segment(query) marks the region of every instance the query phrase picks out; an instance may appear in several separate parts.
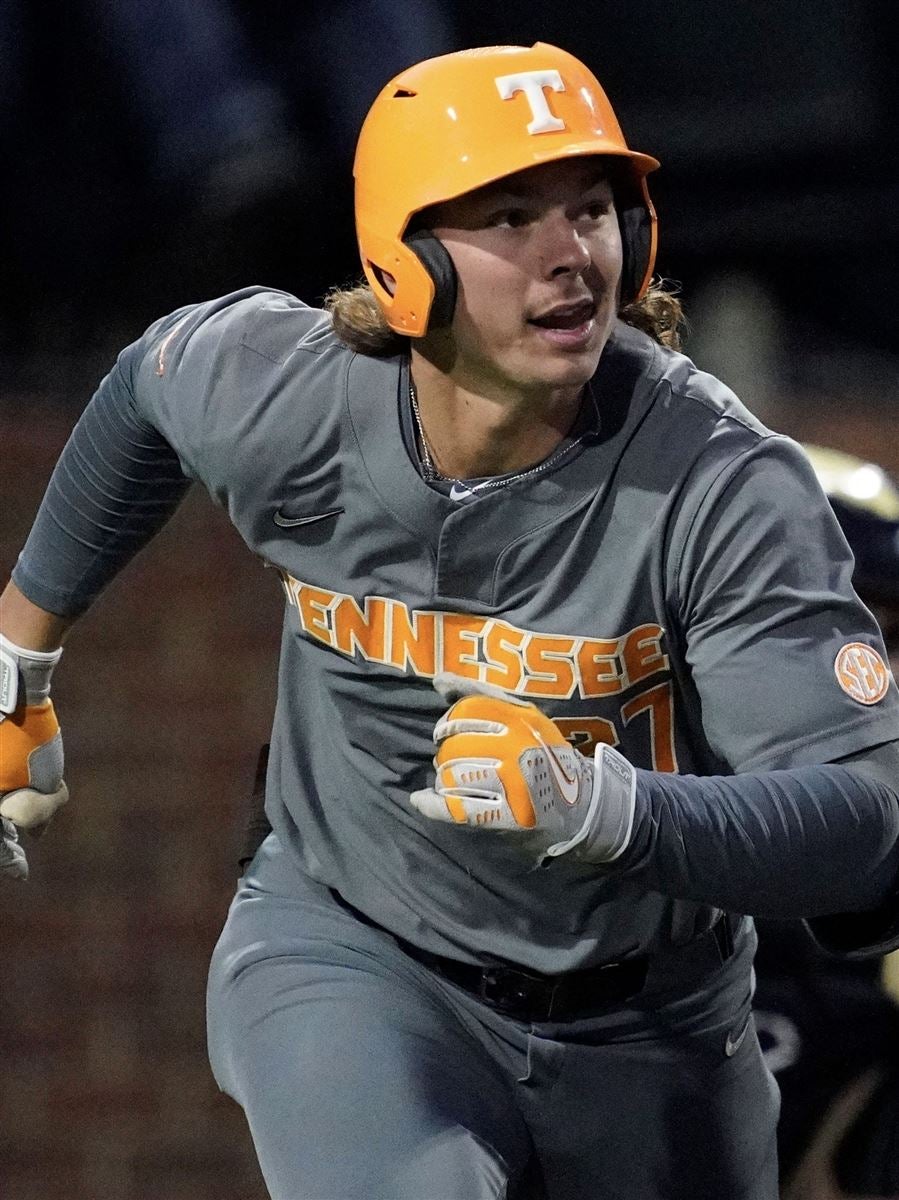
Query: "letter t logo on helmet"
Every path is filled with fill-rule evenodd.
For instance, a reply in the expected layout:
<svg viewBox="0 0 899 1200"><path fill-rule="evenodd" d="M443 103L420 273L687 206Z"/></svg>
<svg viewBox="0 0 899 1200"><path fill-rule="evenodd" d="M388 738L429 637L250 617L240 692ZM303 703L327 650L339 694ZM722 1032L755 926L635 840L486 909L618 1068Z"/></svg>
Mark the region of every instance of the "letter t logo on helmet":
<svg viewBox="0 0 899 1200"><path fill-rule="evenodd" d="M517 92L524 92L531 107L532 119L527 126L527 132L532 135L565 129L565 123L553 115L544 93L545 87L557 92L565 91L565 86L557 69L550 71L532 71L498 77L495 82L501 98L505 100L511 99Z"/></svg>
<svg viewBox="0 0 899 1200"><path fill-rule="evenodd" d="M434 276L407 237L414 214L527 168L576 155L610 155L625 168L615 176L615 196L623 242L622 304L638 299L647 289L655 260L656 218L644 177L659 165L656 159L628 148L611 105L596 78L577 58L554 46L538 43L531 47L502 46L463 51L424 61L400 73L378 94L361 129L354 165L356 229L364 273L392 330L416 338L426 334L437 294ZM396 282L388 289L386 274Z"/></svg>

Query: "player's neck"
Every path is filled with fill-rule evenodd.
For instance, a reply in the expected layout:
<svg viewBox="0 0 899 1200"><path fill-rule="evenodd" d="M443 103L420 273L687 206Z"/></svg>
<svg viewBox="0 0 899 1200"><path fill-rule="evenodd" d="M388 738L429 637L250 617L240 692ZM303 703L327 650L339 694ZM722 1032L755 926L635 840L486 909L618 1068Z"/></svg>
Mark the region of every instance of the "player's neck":
<svg viewBox="0 0 899 1200"><path fill-rule="evenodd" d="M543 460L562 442L574 423L580 409L583 387L524 390L504 385L502 381L473 384L440 371L413 350L412 374L420 418L430 455L439 474L453 478L473 478L522 470Z"/></svg>

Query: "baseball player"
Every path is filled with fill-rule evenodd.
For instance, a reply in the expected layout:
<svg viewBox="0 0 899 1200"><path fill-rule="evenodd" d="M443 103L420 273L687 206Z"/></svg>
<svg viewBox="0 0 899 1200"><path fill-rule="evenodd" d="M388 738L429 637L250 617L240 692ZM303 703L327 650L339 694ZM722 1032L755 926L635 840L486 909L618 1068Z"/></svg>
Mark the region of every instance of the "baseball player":
<svg viewBox="0 0 899 1200"><path fill-rule="evenodd" d="M753 914L806 918L819 940L847 955L878 953L899 941L895 888L899 861L899 700L875 621L852 592L850 552L803 452L758 423L726 388L673 349L678 303L651 286L657 224L645 179L658 162L628 147L600 83L569 53L543 44L466 51L417 64L388 82L362 127L355 163L357 231L366 284L332 296L326 312L258 287L178 310L125 350L83 414L61 459L6 593L3 815L21 827L43 822L62 798L61 752L48 690L64 629L163 522L195 479L222 505L259 560L280 572L286 600L278 698L266 782L267 836L244 875L210 966L209 1052L217 1083L244 1107L267 1186L275 1200L542 1198L549 1200L774 1200L778 1096L751 1022Z"/></svg>

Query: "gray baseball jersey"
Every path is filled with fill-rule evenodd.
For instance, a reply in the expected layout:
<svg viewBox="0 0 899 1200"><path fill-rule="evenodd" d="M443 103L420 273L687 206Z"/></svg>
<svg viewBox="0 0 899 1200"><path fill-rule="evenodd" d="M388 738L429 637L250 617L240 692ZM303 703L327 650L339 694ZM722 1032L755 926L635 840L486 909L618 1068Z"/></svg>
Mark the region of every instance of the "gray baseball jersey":
<svg viewBox="0 0 899 1200"><path fill-rule="evenodd" d="M326 315L286 294L250 289L164 318L123 354L95 401L127 407L140 427L157 432L174 451L183 470L223 505L254 554L279 572L287 600L267 793L267 815L284 848L307 873L396 934L436 953L472 960L500 957L552 974L689 939L718 915L705 904L673 899L641 885L639 871L603 874L593 866L560 860L541 873L516 839L425 821L409 807L408 794L427 783L435 721L445 705L430 684L437 671L450 671L531 698L583 749L608 740L637 765L663 772L725 774L824 763L896 737L899 697L881 658L878 628L851 588L852 557L804 455L794 443L765 429L721 383L634 329L618 324L591 387L600 423L552 467L460 504L424 483L404 439L409 383L407 359L357 356L337 340ZM85 607L89 594L59 596L27 546L14 577L27 596L55 612Z"/></svg>

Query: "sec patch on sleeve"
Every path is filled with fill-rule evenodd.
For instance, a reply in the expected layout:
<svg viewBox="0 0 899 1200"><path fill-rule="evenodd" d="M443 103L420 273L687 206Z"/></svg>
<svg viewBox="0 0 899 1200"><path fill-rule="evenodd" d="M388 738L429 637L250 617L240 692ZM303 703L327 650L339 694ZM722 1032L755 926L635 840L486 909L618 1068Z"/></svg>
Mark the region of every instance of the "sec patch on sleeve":
<svg viewBox="0 0 899 1200"><path fill-rule="evenodd" d="M838 683L844 692L854 700L865 705L873 705L882 700L887 692L890 680L890 672L877 650L862 642L851 642L841 648L834 661L834 669Z"/></svg>

